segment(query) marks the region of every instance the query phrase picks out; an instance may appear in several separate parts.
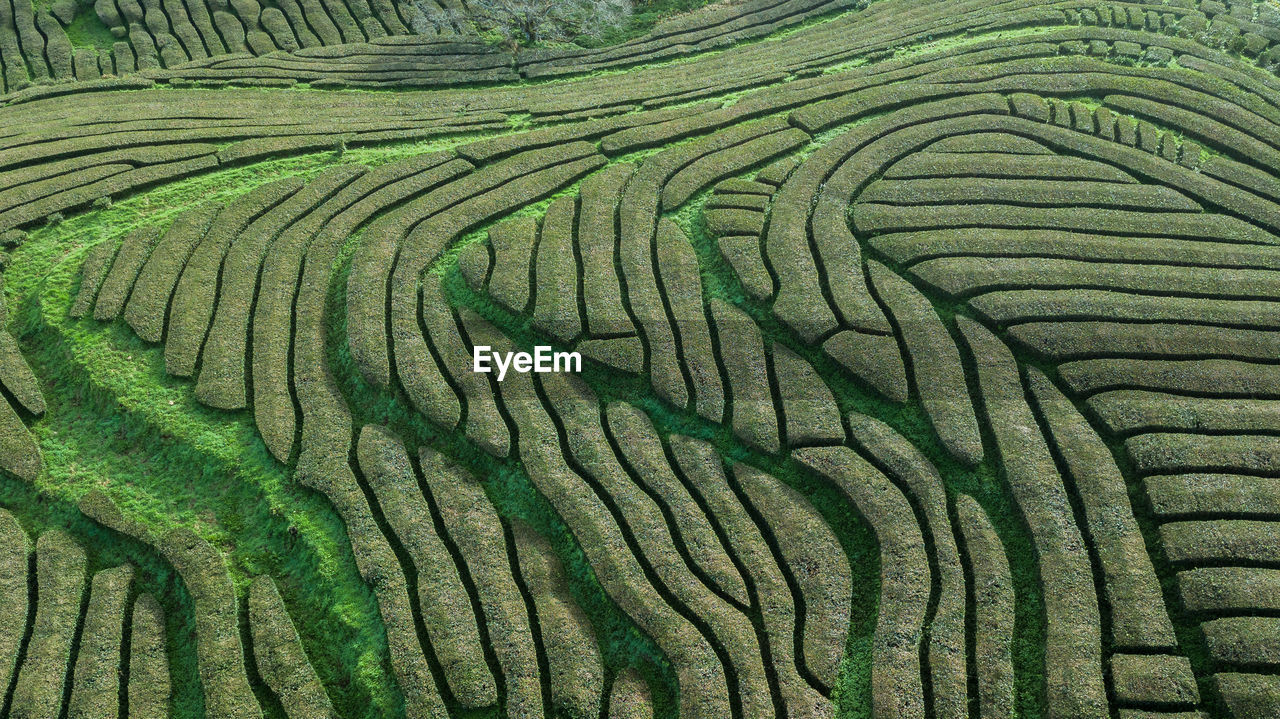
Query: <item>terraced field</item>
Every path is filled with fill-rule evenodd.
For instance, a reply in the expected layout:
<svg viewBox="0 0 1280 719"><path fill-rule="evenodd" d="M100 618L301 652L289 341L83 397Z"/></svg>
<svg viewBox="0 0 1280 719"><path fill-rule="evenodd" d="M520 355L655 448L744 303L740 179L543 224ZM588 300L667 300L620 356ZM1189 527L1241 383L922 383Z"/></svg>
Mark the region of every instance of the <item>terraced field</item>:
<svg viewBox="0 0 1280 719"><path fill-rule="evenodd" d="M415 34L417 6L400 0L3 0L0 7L0 388L0 716L18 719L551 717L606 719L1276 719L1280 708L1280 8L1273 0L744 0L673 17L619 45L498 50L472 33ZM581 372L474 372L475 351L535 351L579 352Z"/></svg>

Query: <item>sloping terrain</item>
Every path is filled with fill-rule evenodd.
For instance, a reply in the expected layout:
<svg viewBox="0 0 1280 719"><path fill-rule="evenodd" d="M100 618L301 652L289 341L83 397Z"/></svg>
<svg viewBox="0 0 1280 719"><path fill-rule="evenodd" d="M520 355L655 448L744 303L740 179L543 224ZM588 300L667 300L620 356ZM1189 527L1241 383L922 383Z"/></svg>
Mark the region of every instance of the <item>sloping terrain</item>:
<svg viewBox="0 0 1280 719"><path fill-rule="evenodd" d="M493 49L468 34L412 35L411 7L391 0L96 1L93 6L0 4L0 289L0 717L339 717L1272 719L1280 715L1280 55L1280 7L1269 1L889 0L749 0L675 17L635 40L603 48ZM476 351L535 351L580 353L581 372L474 372ZM82 44L91 21L113 39L109 48Z"/></svg>

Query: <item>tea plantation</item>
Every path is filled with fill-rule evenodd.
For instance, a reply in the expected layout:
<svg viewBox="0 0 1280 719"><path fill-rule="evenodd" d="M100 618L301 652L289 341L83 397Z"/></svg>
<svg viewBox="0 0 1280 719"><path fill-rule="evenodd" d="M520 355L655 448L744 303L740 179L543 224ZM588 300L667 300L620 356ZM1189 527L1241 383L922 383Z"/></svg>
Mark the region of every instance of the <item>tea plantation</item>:
<svg viewBox="0 0 1280 719"><path fill-rule="evenodd" d="M18 719L492 719L1275 719L1280 716L1280 5L1273 0L737 0L675 15L612 45L504 47L467 28L426 35L407 0L0 0L0 716ZM582 357L581 372L474 372L475 352L533 352L537 346ZM437 0L440 9L465 14L468 0Z"/></svg>

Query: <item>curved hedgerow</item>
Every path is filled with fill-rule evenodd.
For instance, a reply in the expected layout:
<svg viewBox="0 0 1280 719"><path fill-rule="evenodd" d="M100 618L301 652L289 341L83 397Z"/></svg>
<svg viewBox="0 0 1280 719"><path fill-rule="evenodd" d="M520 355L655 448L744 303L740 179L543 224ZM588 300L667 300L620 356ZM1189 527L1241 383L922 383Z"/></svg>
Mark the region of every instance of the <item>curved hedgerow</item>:
<svg viewBox="0 0 1280 719"><path fill-rule="evenodd" d="M518 559L520 577L532 599L538 630L537 641L546 660L549 673L548 681L552 702L573 719L588 719L599 715L604 680L599 648L589 620L572 599L563 566L555 556L549 543L524 522L511 522L511 531Z"/></svg>
<svg viewBox="0 0 1280 719"><path fill-rule="evenodd" d="M128 594L134 575L133 567L125 566L100 571L93 576L72 678L72 689L68 712L69 717L81 718L118 716L121 709L119 705L124 648L123 634L126 623Z"/></svg>
<svg viewBox="0 0 1280 719"><path fill-rule="evenodd" d="M1010 574L1010 568L998 535L978 503L969 495L962 495L955 501L958 535L963 541L969 575L973 584L974 659L977 667L977 701L983 715L1000 716L1011 713L1014 705L1015 679L1013 664L1013 648L1015 613L1015 595Z"/></svg>
<svg viewBox="0 0 1280 719"><path fill-rule="evenodd" d="M296 631L275 585L268 577L258 577L251 586L249 600L249 621L253 638L253 654L259 673L276 694L289 717L335 717L333 708L310 664L297 636Z"/></svg>
<svg viewBox="0 0 1280 719"><path fill-rule="evenodd" d="M141 594L136 599L132 610L129 667L128 702L130 716L151 719L167 716L172 681L169 672L164 633L165 620L163 611L151 594Z"/></svg>
<svg viewBox="0 0 1280 719"><path fill-rule="evenodd" d="M441 666L454 699L467 706L480 707L495 703L497 699L496 683L487 664L470 598L457 565L434 524L434 512L426 498L414 490L417 478L402 444L393 435L372 426L362 431L359 443L360 468L378 499L384 515L412 562L418 585L419 612L434 655ZM396 641L423 641L409 634L409 622L396 622L395 630L407 634Z"/></svg>
<svg viewBox="0 0 1280 719"><path fill-rule="evenodd" d="M64 701L64 688L73 657L73 644L82 607L82 597L86 580L86 552L66 533L54 530L42 533L36 543L34 580L37 584L35 614L31 622L30 637L26 643L23 660L13 684L11 696L7 699L10 715L27 719L60 716Z"/></svg>
<svg viewBox="0 0 1280 719"><path fill-rule="evenodd" d="M881 610L877 619L873 650L874 664L871 670L871 704L878 711L905 717L926 717L921 641L932 579L925 543L905 495L894 487L891 480L850 448L804 448L796 454L802 463L841 489L876 534L881 554ZM952 698L945 695L937 698L944 702Z"/></svg>
<svg viewBox="0 0 1280 719"><path fill-rule="evenodd" d="M0 613L3 623L0 639L3 652L0 656L0 682L10 683L20 665L23 636L28 618L29 582L29 558L31 550L28 537L11 513L3 512L0 516L0 564L4 570L0 575L2 598Z"/></svg>

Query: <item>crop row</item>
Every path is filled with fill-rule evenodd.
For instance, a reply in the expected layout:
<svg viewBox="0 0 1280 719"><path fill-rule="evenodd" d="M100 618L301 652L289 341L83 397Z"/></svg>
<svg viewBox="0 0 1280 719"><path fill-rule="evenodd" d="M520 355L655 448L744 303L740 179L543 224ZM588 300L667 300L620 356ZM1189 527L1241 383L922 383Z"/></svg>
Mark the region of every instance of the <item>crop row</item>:
<svg viewBox="0 0 1280 719"><path fill-rule="evenodd" d="M138 13L134 3L98 2L99 19L118 36L131 40L114 49L116 65L131 73L135 67L158 80L219 80L248 84L278 80L348 84L405 86L508 81L524 77L549 77L676 58L754 38L841 8L843 3L832 0L760 0L715 11L696 12L664 24L642 38L605 49L525 49L514 55L488 48L469 36L422 36L410 31L417 9L385 0L378 2L319 0L288 0L276 8L241 2L209 12L204 6L170 1Z"/></svg>
<svg viewBox="0 0 1280 719"><path fill-rule="evenodd" d="M671 59L751 39L846 7L844 3L827 0L764 0L694 13L663 24L642 38L605 49L533 49L511 54L491 51L470 38L418 36L410 32L416 9L388 1L291 0L266 9L255 1L224 4L150 0L143 2L102 0L94 5L99 21L121 40L109 53L73 49L60 28L76 14L19 11L10 34L15 70L12 84L19 88L28 82L26 62L30 60L37 81L56 73L82 81L140 70L161 79L215 77L244 82L266 82L282 78L343 82L340 61L378 55L399 63L426 57L431 84L514 79L513 67L527 77L571 74ZM808 29L805 43L786 42L770 51L792 70L875 53L931 37L1036 24L1089 22L1079 11L1037 7L1033 2L980 2L944 14L917 2L900 2L894 14L873 10L848 14ZM1206 16L1176 8L1162 8L1156 23L1110 23L1091 7L1086 11L1101 27L1067 27L1056 31L1066 45L1084 43L1070 38L1084 34L1125 37L1119 44L1139 46L1138 41L1159 43L1203 56L1214 57L1213 47L1237 42L1252 55L1263 54L1276 30L1220 14L1209 32L1177 24ZM382 69L357 82L415 84L415 78ZM1174 31L1175 24L1186 39L1151 34ZM29 44L39 49L30 59L22 57ZM46 44L40 32L53 38Z"/></svg>
<svg viewBox="0 0 1280 719"><path fill-rule="evenodd" d="M261 55L324 45L362 43L409 32L401 15L410 11L385 0L340 2L336 0L287 0L276 7L263 8L257 1L221 4L172 0L100 0L93 5L98 19L116 37L129 42L116 44L113 53L117 69L132 69L133 62L140 71L163 67L171 68L206 59L247 54ZM110 65L101 69L109 73Z"/></svg>
<svg viewBox="0 0 1280 719"><path fill-rule="evenodd" d="M673 461L644 415L626 405L609 405L603 415L594 398L577 380L547 374L537 388L529 375L519 375L499 384L503 400L520 430L521 459L535 484L549 497L581 542L606 591L659 643L672 661L681 685L681 710L694 717L727 710L731 702L740 702L744 712L760 703L760 711L772 705L769 672L747 651L759 641L781 648L792 642L787 613L764 618L764 637L741 614L765 599L759 592L784 593L765 604L773 607L786 596L787 583L777 573L778 561L761 541L751 539L757 532L714 453L704 444L672 438ZM822 701L793 667L775 664L783 702L806 715ZM710 667L723 667L726 684L712 685L705 680ZM721 522L732 523L728 547L715 529ZM837 624L841 637L847 629L847 618ZM814 603L812 621L823 616ZM636 579L626 583L627 572L636 572ZM773 654L775 663L789 653ZM753 580L744 584L745 570Z"/></svg>
<svg viewBox="0 0 1280 719"><path fill-rule="evenodd" d="M1039 560L1038 569L1046 619L1045 668L1049 712L1069 716L1095 716L1107 713L1107 701L1102 669L1099 600L1094 588L1090 559L1081 528L1076 525L1066 490L1043 435L1029 435L1024 429L1036 426L1013 355L1003 343L986 328L968 319L959 319L959 328L972 355L983 358L976 371L981 398L1016 508L1028 530Z"/></svg>
<svg viewBox="0 0 1280 719"><path fill-rule="evenodd" d="M454 176L463 169L442 156L426 156L365 173L361 167L346 166L325 174L304 188L299 180L286 180L264 186L224 206L203 205L181 214L162 235L152 228L126 237L118 248L106 242L96 247L88 260L73 315L94 307L95 316L108 320L122 313L142 339L165 342L168 370L181 376L199 371L200 398L213 406L236 408L247 405L248 372L252 371L255 412L269 448L284 460L291 452L296 424L288 379L289 342L275 341L281 332L287 339L292 333L294 303L305 252L315 236L340 239L342 232L362 222L379 207L379 201L401 199Z"/></svg>
<svg viewBox="0 0 1280 719"><path fill-rule="evenodd" d="M781 609L792 601L779 564L748 514L709 445L680 439L678 470L645 416L634 408L611 404L603 417L586 390L575 383L546 385L547 406L535 401L527 375L500 384L508 408L520 429L522 456L533 479L556 505L594 486L599 517L586 525L563 504L560 510L581 542L594 525L617 533L620 551L594 558L598 541L583 544L607 591L641 624L652 621L657 641L677 649L701 634L706 667L728 661L727 677L741 694L699 698L712 688L703 678L682 684L682 704L709 701L726 709L732 700L763 711L772 706L769 672L749 653L758 633L741 613L758 604L772 608L765 619L767 641L779 651L774 661L789 656L798 617ZM500 676L508 712L519 705L523 716L536 715L544 704L534 646L546 653L556 703L599 708L604 682L581 658L596 653L590 631L567 596L561 571L541 539L519 524L507 531L476 480L441 456L424 449L416 469L398 440L384 431L366 427L360 439L360 466L392 528L416 565L422 622L455 699L470 707L496 702L494 676ZM847 627L848 598L831 606L830 582L840 574L824 572L803 579L813 651L819 651L818 631L834 633L836 659ZM807 684L795 663L778 665L783 700L798 716L813 716L827 700ZM806 532L818 539L784 549L810 569L814 551L842 555L837 544L814 527ZM605 573L597 563L608 558L608 567L637 561L647 569L633 583L620 585L617 571ZM736 524L729 549L694 496L710 503L714 516ZM545 475L535 454L550 450L546 460L571 458L583 478L565 468ZM567 630L584 651L568 654L556 626ZM794 498L768 505L770 516L791 517L777 512L804 500ZM527 414L541 414L547 436L543 442ZM668 648L680 674L692 645L680 653ZM534 599L528 606L512 578L517 577ZM810 579L822 582L828 592L809 594ZM616 679L611 711L623 709ZM565 497L553 489L566 481L565 490L587 481ZM469 333L477 334L478 318L467 323ZM626 450L617 448L616 437L627 437ZM753 582L744 584L741 569L752 573ZM558 436L564 437L566 454L560 454ZM763 475L752 484L777 482ZM506 547L514 538L515 554ZM527 615L536 610L536 625Z"/></svg>
<svg viewBox="0 0 1280 719"><path fill-rule="evenodd" d="M365 168L346 166L333 169L319 176L241 229L233 244L227 248L222 260L216 312L212 318L201 355L201 365L195 388L196 397L204 404L224 409L240 409L248 405L246 369L250 364L246 358L252 310L256 301L255 292L260 291L259 270L266 262L266 254L284 230L310 214L363 173ZM216 218L210 232L219 225ZM184 291L181 280L177 292ZM189 260L187 272L193 266Z"/></svg>
<svg viewBox="0 0 1280 719"><path fill-rule="evenodd" d="M1187 174L1202 165L1198 144L1179 145L1172 135L1104 108L1015 94L1010 104L1016 115L1045 123L1038 129L997 117L984 126L953 123L949 133L1017 126L1017 134L956 134L925 147L923 129L896 147L916 150L855 196L854 229L874 236L868 241L931 292L964 300L1019 347L1056 366L1070 394L1084 398L1110 430L1120 434L1128 463L1143 481L1159 527L1162 558L1179 571L1178 586L1203 631L1224 701L1241 717L1269 701L1269 623L1248 616L1266 605L1250 587L1276 559L1264 543L1275 532L1265 499L1280 457L1267 434L1273 430L1269 363L1272 356L1268 295L1273 267L1268 239L1274 222L1263 185L1235 182L1222 161L1209 177ZM1054 548L1038 551L1048 630L1047 653L1066 652L1061 660L1046 659L1050 702L1070 702L1068 714L1093 713L1110 699L1120 707L1192 710L1201 702L1196 677L1180 649L1118 467L1087 421L1046 375L1031 369L1025 390L1009 351L975 322L958 321L975 363L983 406L1020 511L1043 513L1026 519L1034 543ZM1153 101L1110 98L1106 105L1189 130L1199 125ZM1041 423L1054 451L1031 451L1011 430ZM1104 611L1109 655L1098 656L1080 641L1083 632L1096 630ZM1060 172L1080 197L1058 196L1044 172ZM1061 470L1067 494L1049 484L1038 492L1031 478L1051 476ZM1207 203L1221 212L1199 214L1190 226L1178 217ZM871 266L876 291L893 316L892 295L881 287ZM1235 147L1252 147L1234 129L1221 137ZM1099 589L1093 607L1082 604L1090 592L1095 576ZM1047 152L1075 155L1069 163L1054 163ZM1134 195L1134 177L1151 184ZM1054 690L1070 680L1074 694ZM1061 212L1037 207L1061 202ZM1095 137L1106 145L1071 138ZM1057 507L1058 520L1043 511Z"/></svg>
<svg viewBox="0 0 1280 719"><path fill-rule="evenodd" d="M248 601L248 614L252 635L254 659L260 676L276 695L289 715L325 719L337 716L306 655L292 621L273 581L268 576L260 576L251 584Z"/></svg>
<svg viewBox="0 0 1280 719"><path fill-rule="evenodd" d="M851 415L849 419L854 441L874 459L905 496L913 499L913 509L927 548L931 548L931 570L937 587L932 616L930 620L927 653L929 680L933 695L936 716L964 717L968 709L968 678L966 636L966 582L955 535L948 512L948 496L941 477L933 466L910 442L883 423L866 416Z"/></svg>
<svg viewBox="0 0 1280 719"><path fill-rule="evenodd" d="M851 579L843 549L802 497L759 469L726 465L711 444L662 433L635 405L599 400L578 377L509 375L503 383L470 370L474 346L514 349L505 333L453 298L452 252L477 308L642 380L677 418L725 426L717 439L758 460L791 462L835 484L878 539L882 588L871 654L871 700L877 712L937 717L1013 711L1014 667L1039 672L1019 645L1009 558L983 508L952 486L976 466L1013 499L1016 526L1030 536L1047 640L1043 663L1050 716L1196 710L1199 688L1165 605L1155 568L1169 562L1207 637L1207 661L1227 705L1270 691L1272 623L1239 621L1274 567L1271 477L1280 471L1274 428L1275 232L1280 226L1276 89L1191 40L1161 36L1136 44L1133 12L1104 23L970 40L952 53L925 49L816 76L821 65L934 36L1062 19L1063 8L1028 2L885 2L773 41L625 74L440 95L337 93L318 102L283 94L276 109L243 94L168 89L176 119L148 114L158 92L77 94L92 122L49 121L51 100L18 104L0 139L0 226L79 206L155 167L202 168L324 148L346 129L362 142L501 128L526 113L537 127L374 168L339 166L305 181L287 179L102 243L87 256L76 313L127 320L212 407L252 408L269 450L336 508L385 622L392 666L412 717L496 706L534 717L554 706L592 715L651 704L645 682L607 662L539 537L496 512L485 478L357 420L335 376L333 327L344 327L352 360L369 384L405 398L429 426L499 458L513 453L568 527L605 592L671 661L683 716L829 714L849 631ZM287 711L324 715L327 701L269 580L254 583L246 634L209 549L177 534L167 542L196 603L199 652L210 710L235 716L246 650ZM376 40L354 5L297 5L317 42L275 57L209 55L184 69L185 77L388 81L410 72L511 72L497 57L448 43ZM803 345L824 352L853 376L839 378L840 401L869 388L939 441L928 451L841 404ZM705 225L750 298L743 308L705 262L700 226L679 213L707 191ZM645 62L700 28L671 27L619 50L579 54L574 62ZM808 3L759 3L723 10L722 38ZM186 40L169 4L128 23L157 38L162 19L186 53ZM1144 541L1125 479L1148 496L1158 530ZM278 48L288 4L256 15ZM345 291L333 287L348 245L356 249ZM656 108L747 89L732 102ZM208 19L224 44L235 30L217 12ZM1116 458L1092 424L1113 431ZM425 105L469 106L458 118ZM174 150L164 158L134 151L144 146ZM1180 68L1151 66L1167 54Z"/></svg>
<svg viewBox="0 0 1280 719"><path fill-rule="evenodd" d="M33 719L46 717L107 718L123 715L122 698L127 694L130 715L147 719L169 716L169 665L165 647L163 612L150 594L133 594L134 569L127 565L87 572L89 565L84 549L60 529L40 533L33 552L28 536L10 513L0 510L0 595L4 601L0 622L6 632L0 644L0 680L12 689L4 703L5 715Z"/></svg>
<svg viewBox="0 0 1280 719"><path fill-rule="evenodd" d="M497 703L496 682L487 664L470 598L457 567L434 524L432 507L417 488L418 481L404 448L394 436L371 427L363 430L359 442L359 465L367 483L376 496L389 526L410 558L417 582L419 615L428 637L419 638L415 632L413 618L408 616L389 618L385 607L383 612L390 640L397 645L414 646L415 657L425 649L416 646L427 641L446 678L451 695L464 706L481 707ZM433 692L433 682L422 688L423 692Z"/></svg>
<svg viewBox="0 0 1280 719"><path fill-rule="evenodd" d="M0 398L0 469L11 473L29 482L33 482L42 470L43 463L39 448L24 422L23 417L44 415L46 403L38 381L23 356L16 340L4 327L7 320L7 310L5 305L3 276L0 274L0 390L4 391Z"/></svg>
<svg viewBox="0 0 1280 719"><path fill-rule="evenodd" d="M705 418L720 422L728 411L730 423L748 444L776 452L780 442L779 409L784 409L789 443L811 444L838 440L843 434L832 396L805 361L781 348L774 348L771 371L768 352L753 321L734 307L715 301L705 310L698 262L689 239L673 221L659 219L654 239L655 269L651 290L628 282L627 299L640 327L645 330L651 361L661 368L654 377L655 390L674 403L687 404ZM499 223L490 230L488 245L472 245L459 257L460 268L476 290L486 287L491 297L512 312L532 314L533 327L563 342L574 342L589 358L630 369L636 364L600 352L600 342L616 347L627 339L625 325L596 323L615 332L593 337L579 317L576 298L579 285L592 298L584 302L588 319L599 302L611 305L604 317L627 316L619 305L619 291L598 286L613 270L615 249L609 246L610 224L580 213L576 235L571 234L574 205L571 198L561 198L550 205L540 229L534 219L522 217ZM587 208L597 208L596 183L606 183L607 198L614 197L630 169L606 171L583 184L581 201ZM621 271L632 278L646 276L618 255ZM783 405L776 409L769 388L774 374ZM604 277L586 271L591 267L601 267ZM715 337L733 337L733 342L717 343ZM635 261L651 263L647 252ZM722 371L730 386L721 387Z"/></svg>
<svg viewBox="0 0 1280 719"><path fill-rule="evenodd" d="M1258 611L1243 604L1254 567L1276 561L1263 544L1274 529L1250 498L1267 496L1268 480L1251 475L1270 474L1279 466L1271 439L1255 433L1271 431L1269 377L1250 376L1250 361L1269 361L1268 283L1273 270L1265 227L1275 226L1264 186L1233 181L1224 158L1210 178L1186 174L1202 164L1198 146L1104 108L1016 94L1011 102L1015 114L1045 123L997 145L968 142L976 135L957 135L910 156L856 198L854 227L876 235L870 242L932 291L965 299L1020 347L1059 367L1064 383L1122 437L1129 462L1145 483L1159 523L1164 558L1177 568L1185 603L1201 616L1213 671L1269 672L1265 626L1229 614ZM1048 378L1032 370L1028 385L1081 509L1075 510L1097 565L1112 652L1108 660L1111 697L1119 706L1193 709L1201 698L1190 666L1180 657L1151 563L1126 498L1125 484L1105 447ZM1193 94L1178 100L1185 110L1148 100L1108 97L1107 106L1172 125L1201 140L1265 153L1240 131L1205 124L1231 118L1233 113L1196 108ZM1090 189L1095 195L1054 199L1039 167L1056 167L1027 138L1044 148L1097 158L1090 164L1072 159L1072 192ZM987 413L999 447L1002 425L983 376L995 373L993 339L979 345L977 324L960 323L977 363ZM1266 702L1266 677L1226 673L1218 682L1235 693L1223 698L1234 707ZM1145 227L1134 210L1142 204L1129 188L1135 176L1151 182ZM1199 216L1190 227L1178 215L1207 201L1225 213ZM1024 449L1016 459L1001 454L1010 478L1030 454ZM1091 134L1109 145L1070 140L1064 132ZM1055 557L1082 540L1056 540ZM1034 538L1051 522L1028 520ZM1034 207L1057 201L1065 208L1057 213ZM1046 611L1052 616L1054 598L1045 586ZM1224 294L1228 274L1237 292ZM955 154L976 147L983 155Z"/></svg>
<svg viewBox="0 0 1280 719"><path fill-rule="evenodd" d="M547 540L526 524L514 520L510 525L518 560L519 574L532 598L532 614L536 617L539 633L537 640L546 658L552 703L564 708L571 717L598 717L603 697L604 672L600 651L588 618L572 598L564 568ZM647 685L637 680L638 690L647 694Z"/></svg>
<svg viewBox="0 0 1280 719"><path fill-rule="evenodd" d="M623 92L624 83L614 82L608 86L586 88L586 85L595 85L599 82L595 80L584 80L574 85L583 85L575 88L575 93L565 94L560 88L550 87L536 92L523 88L511 91L495 93L491 101L493 108L500 102L504 108L512 108L512 102L524 104L526 108L536 113L561 112L569 113L582 110L581 97L600 96L597 90L609 93ZM140 175L136 169L118 173L91 183L77 192L61 192L54 196L55 202L34 203L31 207L24 207L12 216L12 220L18 224L30 222L53 212L84 204L105 194L124 191L143 181L152 182L158 179L154 173ZM842 87L855 86L858 81L867 86L868 81L842 80L838 79L821 85L812 85L808 83L792 83L797 87L787 88L786 95L779 92L762 92L749 103L740 108L736 105L719 112L718 116L746 118L769 107L774 111L795 106L793 103L819 98ZM1158 89L1159 85L1144 80L1145 85L1135 85L1136 79L1120 78L1129 84L1127 85L1118 82L1105 86L1116 91L1149 87L1161 93L1163 98L1172 97L1168 91ZM1178 151L1190 159L1193 155L1185 146L1179 151L1177 144L1162 138L1153 150L1160 153L1167 146L1171 152ZM706 122L714 119L710 115L702 113L708 117L695 121L695 130L703 132L707 130ZM193 139L201 134L210 140L215 138L208 132L195 133L187 132L185 136ZM626 104L632 101L616 96L607 102L618 104ZM281 150L287 151L289 144L282 139L277 143ZM420 132L436 132L447 129L441 125L437 131L428 129L430 122ZM110 172L114 169L105 169L107 165L98 165L96 172ZM189 163L173 170L193 171ZM91 149L95 143L83 144L84 150L77 150L78 153ZM1107 77L1099 73L1083 73L1080 77L1089 76ZM1106 65L1108 72L1118 73L1121 69ZM563 105L561 100L574 103L577 110L570 109L570 105ZM1212 89L1199 85L1196 91L1201 92ZM1027 82L1019 81L1028 89L1034 86ZM654 139L661 140L664 135L652 135ZM1245 103L1252 109L1257 103ZM528 104L533 98L538 98L533 105ZM918 72L918 68L910 68L911 72ZM92 100L92 96L85 95L86 100ZM410 132L407 128L396 132ZM251 134L257 131L245 130ZM927 67L928 61L921 64ZM1239 100L1232 96L1231 101ZM374 131L369 130L370 138ZM1154 69L1146 74L1153 74ZM820 87L822 94L817 94ZM156 127L154 122L149 127ZM227 136L223 132L220 137ZM584 94L581 90L588 90ZM334 133L339 134L335 128Z"/></svg>
<svg viewBox="0 0 1280 719"><path fill-rule="evenodd" d="M663 22L646 36L612 47L595 50L572 49L526 50L517 56L521 74L530 78L554 76L628 65L688 55L766 35L779 29L840 8L844 4L838 0L753 0L742 4L693 13Z"/></svg>

